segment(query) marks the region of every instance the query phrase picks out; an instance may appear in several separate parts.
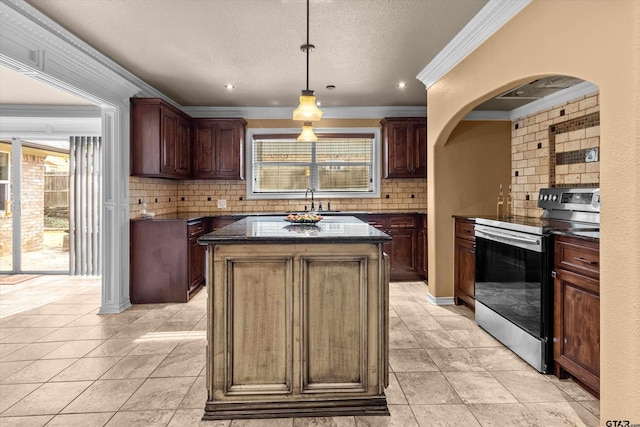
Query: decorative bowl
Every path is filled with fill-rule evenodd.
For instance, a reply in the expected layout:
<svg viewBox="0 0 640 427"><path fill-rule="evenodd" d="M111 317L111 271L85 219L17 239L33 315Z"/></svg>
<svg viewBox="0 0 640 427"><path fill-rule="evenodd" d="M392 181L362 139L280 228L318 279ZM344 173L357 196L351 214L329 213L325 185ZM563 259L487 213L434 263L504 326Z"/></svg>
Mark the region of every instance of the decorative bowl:
<svg viewBox="0 0 640 427"><path fill-rule="evenodd" d="M308 213L302 214L289 214L284 220L292 224L315 224L322 220L323 218L321 215Z"/></svg>

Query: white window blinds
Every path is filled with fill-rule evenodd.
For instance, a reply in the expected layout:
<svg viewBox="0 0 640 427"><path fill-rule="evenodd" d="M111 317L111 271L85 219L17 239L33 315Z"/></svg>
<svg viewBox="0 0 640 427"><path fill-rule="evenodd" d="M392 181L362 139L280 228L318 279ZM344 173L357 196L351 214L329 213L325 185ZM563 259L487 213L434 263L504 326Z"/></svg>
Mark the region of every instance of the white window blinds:
<svg viewBox="0 0 640 427"><path fill-rule="evenodd" d="M319 135L318 143L296 142L296 135L254 135L252 143L252 193L257 194L287 194L304 193L307 188L312 188L316 191L328 195L350 195L354 193L366 194L374 192L376 188L375 175L375 134L362 133L364 134L341 134Z"/></svg>

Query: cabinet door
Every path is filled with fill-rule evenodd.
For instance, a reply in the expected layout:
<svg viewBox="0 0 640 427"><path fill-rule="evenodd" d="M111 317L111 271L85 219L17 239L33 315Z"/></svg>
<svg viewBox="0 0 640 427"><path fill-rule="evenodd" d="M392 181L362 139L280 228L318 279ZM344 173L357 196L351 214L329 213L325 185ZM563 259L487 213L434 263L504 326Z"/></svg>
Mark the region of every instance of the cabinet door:
<svg viewBox="0 0 640 427"><path fill-rule="evenodd" d="M218 178L231 179L244 179L244 174L242 160L243 140L242 129L237 123L231 123L221 122L217 127L216 133L215 150L216 174Z"/></svg>
<svg viewBox="0 0 640 427"><path fill-rule="evenodd" d="M427 220L426 215L420 215L420 219L421 223L418 233L418 249L417 253L418 261L418 270L419 274L423 275L426 280L428 277L428 245Z"/></svg>
<svg viewBox="0 0 640 427"><path fill-rule="evenodd" d="M599 281L564 270L557 270L554 285L554 358L556 365L556 374L562 378L561 370L565 370L597 393L599 393L600 355L600 320Z"/></svg>
<svg viewBox="0 0 640 427"><path fill-rule="evenodd" d="M416 253L417 241L417 229L389 229L389 235L393 238L391 243L392 249L390 254L391 266L391 274L394 279L398 280L416 278L418 274Z"/></svg>
<svg viewBox="0 0 640 427"><path fill-rule="evenodd" d="M196 119L195 124L194 152L195 150L193 176L197 178L212 179L244 179L243 161L244 129L246 122L240 119Z"/></svg>
<svg viewBox="0 0 640 427"><path fill-rule="evenodd" d="M189 239L189 290L190 290L196 287L200 284L204 282L205 258L206 247L202 246L197 243L198 237L193 237Z"/></svg>
<svg viewBox="0 0 640 427"><path fill-rule="evenodd" d="M455 297L456 303L460 303L459 299L469 304L473 307L475 302L475 244L473 241L459 238L455 238L455 275L454 279L455 291Z"/></svg>
<svg viewBox="0 0 640 427"><path fill-rule="evenodd" d="M413 128L413 151L414 155L413 164L413 174L417 177L426 177L427 165L427 142L426 121L416 123Z"/></svg>
<svg viewBox="0 0 640 427"><path fill-rule="evenodd" d="M160 147L161 151L161 162L160 173L175 175L177 170L177 159L176 155L178 150L177 145L178 123L178 116L172 112L164 108L160 108L161 120L161 143Z"/></svg>
<svg viewBox="0 0 640 427"><path fill-rule="evenodd" d="M195 178L209 178L214 176L215 170L214 144L215 134L215 127L209 126L201 126L197 125L194 130L195 134L194 143L194 169L193 174Z"/></svg>
<svg viewBox="0 0 640 427"><path fill-rule="evenodd" d="M176 149L176 174L185 177L189 177L191 172L190 162L191 164L191 126L188 121L181 119L178 122Z"/></svg>
<svg viewBox="0 0 640 427"><path fill-rule="evenodd" d="M412 125L408 123L391 123L387 127L385 142L386 159L385 178L401 177L405 177L412 174L413 162Z"/></svg>

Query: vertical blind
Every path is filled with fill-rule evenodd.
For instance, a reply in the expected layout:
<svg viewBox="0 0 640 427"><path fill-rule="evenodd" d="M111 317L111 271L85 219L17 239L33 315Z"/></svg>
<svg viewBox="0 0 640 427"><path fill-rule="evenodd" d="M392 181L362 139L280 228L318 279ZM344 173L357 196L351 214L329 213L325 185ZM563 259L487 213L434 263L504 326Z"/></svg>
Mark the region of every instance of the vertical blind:
<svg viewBox="0 0 640 427"><path fill-rule="evenodd" d="M336 135L320 137L317 143L296 142L295 136L254 135L253 148L253 192L258 193L276 193L305 191L308 187L327 193L354 192L373 192L374 148L374 134L349 134L344 136Z"/></svg>
<svg viewBox="0 0 640 427"><path fill-rule="evenodd" d="M100 275L102 267L101 258L101 235L100 231L102 178L101 163L101 137L70 137L70 174L69 197L70 234L69 239L70 261L70 275Z"/></svg>

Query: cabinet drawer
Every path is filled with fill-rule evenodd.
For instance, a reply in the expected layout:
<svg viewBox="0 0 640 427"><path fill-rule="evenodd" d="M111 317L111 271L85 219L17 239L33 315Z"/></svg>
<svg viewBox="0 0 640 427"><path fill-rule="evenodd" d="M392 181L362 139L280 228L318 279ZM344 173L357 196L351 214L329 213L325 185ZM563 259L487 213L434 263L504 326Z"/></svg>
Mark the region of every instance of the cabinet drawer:
<svg viewBox="0 0 640 427"><path fill-rule="evenodd" d="M389 228L391 229L406 228L404 229L413 228L418 228L418 220L415 216L409 215L394 215L389 217Z"/></svg>
<svg viewBox="0 0 640 427"><path fill-rule="evenodd" d="M475 223L472 221L459 219L455 219L455 233L456 237L471 240L475 240L475 236L474 232L475 228Z"/></svg>
<svg viewBox="0 0 640 427"><path fill-rule="evenodd" d="M377 215L367 214L365 215L357 215L356 217L361 220L378 229L382 231L386 231L387 227L387 217L384 215Z"/></svg>
<svg viewBox="0 0 640 427"><path fill-rule="evenodd" d="M197 236L201 235L205 233L205 228L204 221L200 220L199 221L193 222L188 223L188 233L189 237Z"/></svg>
<svg viewBox="0 0 640 427"><path fill-rule="evenodd" d="M556 238L554 258L556 268L560 268L575 272L593 278L599 278L599 246L597 242L589 241L577 238L560 236Z"/></svg>
<svg viewBox="0 0 640 427"><path fill-rule="evenodd" d="M218 229L233 223L243 218L241 217L235 217L227 218L217 217L213 219L213 230L218 230Z"/></svg>

